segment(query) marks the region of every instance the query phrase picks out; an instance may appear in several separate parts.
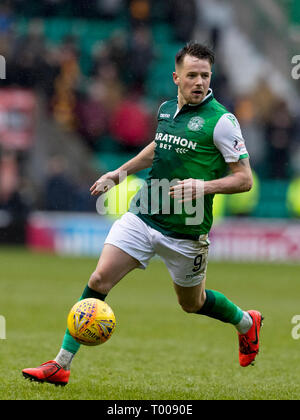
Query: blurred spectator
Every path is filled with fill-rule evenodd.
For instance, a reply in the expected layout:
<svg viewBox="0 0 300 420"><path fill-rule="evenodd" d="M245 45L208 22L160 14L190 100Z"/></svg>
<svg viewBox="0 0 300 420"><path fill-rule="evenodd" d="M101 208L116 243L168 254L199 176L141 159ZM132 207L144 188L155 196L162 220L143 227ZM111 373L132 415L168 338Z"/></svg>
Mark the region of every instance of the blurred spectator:
<svg viewBox="0 0 300 420"><path fill-rule="evenodd" d="M107 42L105 43L101 41L100 42L95 44L92 50L92 57L91 55L92 61L91 72L90 76L97 76L102 66L110 65L112 61L111 56L111 50L109 47L109 43Z"/></svg>
<svg viewBox="0 0 300 420"><path fill-rule="evenodd" d="M18 164L14 152L10 151L11 152L3 152L1 157L0 164L0 184L1 202L7 202L13 194L17 191L19 182L18 175Z"/></svg>
<svg viewBox="0 0 300 420"><path fill-rule="evenodd" d="M98 17L111 19L119 15L123 7L124 0L78 0L74 1L70 0L41 0L37 2L33 0L9 0L13 5L16 12L22 15L29 16L43 16L47 17L62 16L74 16L88 18Z"/></svg>
<svg viewBox="0 0 300 420"><path fill-rule="evenodd" d="M55 90L55 81L58 77L60 73L61 68L60 57L61 57L60 50L57 46L48 45L45 51L45 54L42 61L40 65L40 72L38 80L37 85L46 95L47 101L48 101L49 109L51 108L51 101L53 97Z"/></svg>
<svg viewBox="0 0 300 420"><path fill-rule="evenodd" d="M23 243L25 239L25 225L29 210L28 206L25 202L20 192L20 185L19 170L16 155L11 151L2 152L2 155L0 161L0 210L6 211L8 216L7 223L1 226L0 232L1 230L0 238L6 242Z"/></svg>
<svg viewBox="0 0 300 420"><path fill-rule="evenodd" d="M127 81L127 73L128 71L127 66L129 61L128 54L128 40L127 33L122 30L115 31L107 42L107 58L116 66L120 80L123 82Z"/></svg>
<svg viewBox="0 0 300 420"><path fill-rule="evenodd" d="M196 0L197 22L201 30L204 28L209 32L210 36L209 36L211 47L215 50L217 50L223 34L226 29L232 25L234 16L234 12L233 5L226 0ZM218 55L219 55L221 51L217 51Z"/></svg>
<svg viewBox="0 0 300 420"><path fill-rule="evenodd" d="M151 0L151 23L160 22L168 22L170 15L170 10L172 9L172 5L170 1L166 1L166 0L162 2L161 0Z"/></svg>
<svg viewBox="0 0 300 420"><path fill-rule="evenodd" d="M42 75L41 68L45 54L44 23L40 20L32 20L29 25L27 34L16 39L14 45L12 45L10 58L7 63L7 84L16 84L28 88L35 88Z"/></svg>
<svg viewBox="0 0 300 420"><path fill-rule="evenodd" d="M292 151L291 146L293 141L294 127L294 122L286 103L283 99L279 101L275 102L271 110L270 118L266 121L265 132L265 136L267 140L268 152L268 159L270 166L269 178L285 179L289 177L289 158Z"/></svg>
<svg viewBox="0 0 300 420"><path fill-rule="evenodd" d="M90 1L84 0L80 0L72 1L68 0L69 2L69 8L65 7L65 8L70 16L82 17L87 18L98 18L110 20L115 18L119 16L123 8L124 0L94 0Z"/></svg>
<svg viewBox="0 0 300 420"><path fill-rule="evenodd" d="M14 20L12 11L10 6L9 3L4 1L0 6L0 34L6 34L11 31L13 22Z"/></svg>
<svg viewBox="0 0 300 420"><path fill-rule="evenodd" d="M263 78L258 81L255 89L252 95L252 102L254 106L257 117L261 122L268 120L271 116L273 105L278 99L276 95L272 91L267 81Z"/></svg>
<svg viewBox="0 0 300 420"><path fill-rule="evenodd" d="M291 175L300 177L300 112L299 109L294 118L295 127L294 132L293 141L291 145L291 150L292 150L290 158L291 170Z"/></svg>
<svg viewBox="0 0 300 420"><path fill-rule="evenodd" d="M223 69L221 65L218 65L217 69L214 68L212 76L211 86L213 90L215 98L227 108L231 112L233 112L235 99L230 84L229 86L229 81L228 77L226 73Z"/></svg>
<svg viewBox="0 0 300 420"><path fill-rule="evenodd" d="M75 90L79 81L80 73L79 59L76 41L73 37L67 37L62 44L60 50L60 72L54 83L55 88L52 102L54 118L67 129L75 129L75 109L76 103Z"/></svg>
<svg viewBox="0 0 300 420"><path fill-rule="evenodd" d="M143 24L148 24L150 20L151 12L151 5L150 0L127 0L127 3L129 11L129 17L132 25L135 26Z"/></svg>
<svg viewBox="0 0 300 420"><path fill-rule="evenodd" d="M60 71L61 61L60 47L47 44L44 35L44 22L39 19L34 19L29 24L28 31L25 35L19 36L13 32L6 38L0 37L0 52L5 56L7 68L6 75L6 80L2 81L2 86L8 86L17 85L25 88L38 89L45 93L49 101L52 97L54 92L54 82ZM9 45L9 49L5 48Z"/></svg>
<svg viewBox="0 0 300 420"><path fill-rule="evenodd" d="M97 10L100 17L106 19L114 19L114 18L118 17L122 10L124 5L124 0L95 0Z"/></svg>
<svg viewBox="0 0 300 420"><path fill-rule="evenodd" d="M195 27L197 20L196 5L195 0L171 0L171 21L173 25L176 40L180 42L187 43L193 38Z"/></svg>
<svg viewBox="0 0 300 420"><path fill-rule="evenodd" d="M110 122L110 130L115 139L122 145L124 151L131 152L138 152L147 142L151 134L151 122L149 113L146 108L137 95L131 94L123 100L123 101L111 117Z"/></svg>
<svg viewBox="0 0 300 420"><path fill-rule="evenodd" d="M257 111L252 95L243 95L235 98L235 105L234 112L240 124L243 136L245 140L247 149L249 153L252 167L260 177L266 177L268 173L268 164L266 160L266 141L263 130L263 124Z"/></svg>
<svg viewBox="0 0 300 420"><path fill-rule="evenodd" d="M77 98L76 112L77 122L77 130L79 133L85 140L87 144L93 151L97 149L97 144L101 136L107 132L107 126L108 114L101 100L98 98L97 93L93 89L89 88L87 93L80 94Z"/></svg>
<svg viewBox="0 0 300 420"><path fill-rule="evenodd" d="M97 6L96 1L77 0L75 1L69 1L68 9L68 15L82 18L93 18L98 15L97 14Z"/></svg>
<svg viewBox="0 0 300 420"><path fill-rule="evenodd" d="M56 155L49 159L47 170L47 178L45 186L45 210L52 211L74 211L76 204L76 186L75 184L68 175L67 170L67 166L66 161L63 156Z"/></svg>
<svg viewBox="0 0 300 420"><path fill-rule="evenodd" d="M135 28L129 42L128 59L127 71L128 77L128 81L131 86L131 89L135 89L140 92L143 92L144 86L148 76L149 68L151 65L154 55L151 34L150 30L144 26L140 26Z"/></svg>
<svg viewBox="0 0 300 420"><path fill-rule="evenodd" d="M63 12L64 15L67 12L69 4L72 3L68 0L44 0L42 1L41 2L41 13L45 16L55 16L59 15Z"/></svg>
<svg viewBox="0 0 300 420"><path fill-rule="evenodd" d="M94 201L91 197L89 191L89 184L86 185L86 181L79 182L74 180L69 174L67 162L64 156L60 155L56 155L49 158L47 169L47 176L45 185L44 204L44 209L48 211L94 211L95 205Z"/></svg>
<svg viewBox="0 0 300 420"><path fill-rule="evenodd" d="M94 77L91 79L89 89L92 94L94 99L102 103L107 111L112 112L119 104L123 96L123 92L124 88L122 82L120 81L116 65L115 65L110 61L105 61L96 68Z"/></svg>

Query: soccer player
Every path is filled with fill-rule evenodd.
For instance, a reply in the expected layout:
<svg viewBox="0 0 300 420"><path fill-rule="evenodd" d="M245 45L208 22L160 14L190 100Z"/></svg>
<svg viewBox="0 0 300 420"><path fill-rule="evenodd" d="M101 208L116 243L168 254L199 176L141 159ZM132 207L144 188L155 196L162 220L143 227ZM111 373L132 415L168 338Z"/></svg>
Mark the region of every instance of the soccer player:
<svg viewBox="0 0 300 420"><path fill-rule="evenodd" d="M259 334L262 322L261 312L254 310L244 311L220 292L206 289L206 273L209 243L208 235L213 221L212 212L214 195L241 193L251 189L252 177L249 158L237 119L214 98L210 85L214 53L202 44L190 42L176 54L173 79L178 88L178 98L162 103L158 111L158 124L155 139L136 156L119 168L100 177L91 188L91 195L101 194L124 179L124 174L130 175L146 168L151 168L146 184L136 195L128 212L114 223L107 237L98 263L80 299L93 297L104 301L109 292L127 273L137 268L145 268L152 257L157 254L163 259L171 275L179 303L184 311L210 317L232 325L237 329L239 345L239 364L244 367L252 364L259 350ZM35 368L23 369L23 375L32 380L64 385L68 383L71 363L80 346L71 336L67 330L60 350L55 359ZM164 179L169 182L168 194L160 194L156 184ZM196 214L193 219L185 204L202 203L202 207L194 206ZM184 208L178 212L178 202ZM154 203L155 209L149 207Z"/></svg>

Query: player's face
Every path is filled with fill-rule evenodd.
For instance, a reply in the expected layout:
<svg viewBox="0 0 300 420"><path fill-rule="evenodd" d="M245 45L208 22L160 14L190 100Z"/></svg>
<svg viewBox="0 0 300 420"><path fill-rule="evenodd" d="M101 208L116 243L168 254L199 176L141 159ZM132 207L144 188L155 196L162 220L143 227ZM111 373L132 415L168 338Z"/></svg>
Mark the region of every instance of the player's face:
<svg viewBox="0 0 300 420"><path fill-rule="evenodd" d="M180 107L186 104L199 104L207 94L210 84L212 72L210 62L206 59L200 59L194 56L186 55L183 61L180 65L176 66L176 70L173 74L174 83L178 86L178 103Z"/></svg>

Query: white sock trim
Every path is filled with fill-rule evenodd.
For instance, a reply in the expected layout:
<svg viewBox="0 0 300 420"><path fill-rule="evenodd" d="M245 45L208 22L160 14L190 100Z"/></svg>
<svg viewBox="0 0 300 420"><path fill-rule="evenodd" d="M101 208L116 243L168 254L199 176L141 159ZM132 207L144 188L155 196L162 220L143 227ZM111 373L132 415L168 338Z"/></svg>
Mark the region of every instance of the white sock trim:
<svg viewBox="0 0 300 420"><path fill-rule="evenodd" d="M72 353L62 348L61 348L59 352L54 360L66 370L70 370L71 362L75 355Z"/></svg>
<svg viewBox="0 0 300 420"><path fill-rule="evenodd" d="M243 312L243 316L240 322L237 324L235 326L237 330L240 334L246 334L252 326L253 322L252 318L248 312L244 311Z"/></svg>

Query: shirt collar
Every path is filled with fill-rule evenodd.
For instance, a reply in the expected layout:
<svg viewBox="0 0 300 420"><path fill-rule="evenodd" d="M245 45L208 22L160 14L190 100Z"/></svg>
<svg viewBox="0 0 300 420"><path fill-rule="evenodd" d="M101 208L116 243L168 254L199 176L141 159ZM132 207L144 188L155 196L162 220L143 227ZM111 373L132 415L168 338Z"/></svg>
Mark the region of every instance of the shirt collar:
<svg viewBox="0 0 300 420"><path fill-rule="evenodd" d="M213 97L213 92L211 88L210 89L209 87L208 92L204 99L198 104L187 104L187 105L192 107L201 105L205 102L210 98L211 100Z"/></svg>

